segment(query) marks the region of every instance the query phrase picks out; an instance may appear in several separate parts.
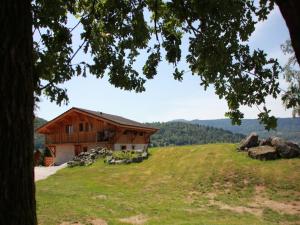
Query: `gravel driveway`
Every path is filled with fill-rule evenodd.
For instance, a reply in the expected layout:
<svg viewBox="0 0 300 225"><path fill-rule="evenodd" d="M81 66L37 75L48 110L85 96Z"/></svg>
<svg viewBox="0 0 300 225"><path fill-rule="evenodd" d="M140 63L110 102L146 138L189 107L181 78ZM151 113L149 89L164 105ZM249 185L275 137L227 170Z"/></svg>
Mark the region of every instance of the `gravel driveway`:
<svg viewBox="0 0 300 225"><path fill-rule="evenodd" d="M36 167L34 168L35 176L35 181L36 181L40 180L45 179L51 175L55 174L57 171L61 169L66 167L67 165L67 163L65 163L59 166L42 167Z"/></svg>

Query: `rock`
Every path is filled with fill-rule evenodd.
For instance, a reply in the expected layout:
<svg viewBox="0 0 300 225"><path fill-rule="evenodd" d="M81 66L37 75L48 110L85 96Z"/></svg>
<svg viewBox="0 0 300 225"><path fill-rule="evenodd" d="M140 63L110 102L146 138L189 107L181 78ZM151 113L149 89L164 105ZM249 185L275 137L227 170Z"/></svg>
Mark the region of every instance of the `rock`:
<svg viewBox="0 0 300 225"><path fill-rule="evenodd" d="M124 163L127 164L129 164L133 162L133 159L126 159Z"/></svg>
<svg viewBox="0 0 300 225"><path fill-rule="evenodd" d="M93 161L86 161L85 164L85 166L88 166L93 164Z"/></svg>
<svg viewBox="0 0 300 225"><path fill-rule="evenodd" d="M298 145L296 143L292 142L285 141L284 139L277 137L273 138L272 139L271 144L276 150L279 156L283 158L294 158L300 156L300 149Z"/></svg>
<svg viewBox="0 0 300 225"><path fill-rule="evenodd" d="M92 159L95 159L97 155L97 153L92 153L88 156Z"/></svg>
<svg viewBox="0 0 300 225"><path fill-rule="evenodd" d="M257 134L253 132L253 133L250 134L247 138L242 140L238 149L242 151L247 151L249 148L256 147L259 145L258 136Z"/></svg>
<svg viewBox="0 0 300 225"><path fill-rule="evenodd" d="M272 139L270 136L269 138L261 140L259 143L259 146L263 146L267 145L268 146L272 146L271 142L272 140Z"/></svg>
<svg viewBox="0 0 300 225"><path fill-rule="evenodd" d="M106 156L105 161L106 163L111 164L124 164L137 163L141 162L145 159L148 158L149 153L145 151L141 151L131 150L132 151L127 151L128 155L124 154L124 155L118 153ZM123 151L123 153L126 153L126 151Z"/></svg>
<svg viewBox="0 0 300 225"><path fill-rule="evenodd" d="M87 152L82 152L77 156L81 157L83 156L87 156L91 153Z"/></svg>
<svg viewBox="0 0 300 225"><path fill-rule="evenodd" d="M92 149L89 151L94 154L98 154L98 150Z"/></svg>
<svg viewBox="0 0 300 225"><path fill-rule="evenodd" d="M99 148L95 149L91 149L90 151L86 152L81 152L78 156L74 156L72 161L68 162L68 167L81 166L87 166L93 164L97 158L98 159L100 157L105 157L108 153L109 155L111 151L106 149L107 148Z"/></svg>
<svg viewBox="0 0 300 225"><path fill-rule="evenodd" d="M138 149L134 151L137 153L143 153L145 151L142 149Z"/></svg>
<svg viewBox="0 0 300 225"><path fill-rule="evenodd" d="M147 152L143 152L141 155L141 156L143 159L147 159L148 157L148 153Z"/></svg>
<svg viewBox="0 0 300 225"><path fill-rule="evenodd" d="M73 168L71 167L79 166L80 165L80 161L69 161L67 164L68 167Z"/></svg>
<svg viewBox="0 0 300 225"><path fill-rule="evenodd" d="M120 160L114 160L114 164L122 164L126 163L126 160L124 159Z"/></svg>
<svg viewBox="0 0 300 225"><path fill-rule="evenodd" d="M138 163L143 161L143 157L139 156L140 157L136 157L132 159L132 162Z"/></svg>
<svg viewBox="0 0 300 225"><path fill-rule="evenodd" d="M248 151L248 156L255 159L264 160L272 160L280 158L275 148L267 145L263 145L265 146L261 146L250 148Z"/></svg>

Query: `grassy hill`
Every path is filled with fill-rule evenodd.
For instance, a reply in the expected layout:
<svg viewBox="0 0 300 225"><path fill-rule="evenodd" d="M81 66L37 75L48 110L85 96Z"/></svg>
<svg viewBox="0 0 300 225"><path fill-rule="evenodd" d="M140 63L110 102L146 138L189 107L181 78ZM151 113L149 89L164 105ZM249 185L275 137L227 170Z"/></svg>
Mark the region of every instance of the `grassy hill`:
<svg viewBox="0 0 300 225"><path fill-rule="evenodd" d="M231 124L231 120L227 119L205 120L193 120L189 121L180 119L181 120L174 120L177 121L189 123L220 128L230 131L234 133L240 133L246 135L254 131L258 133L262 138L266 138L270 136L279 136L289 140L292 140L300 143L300 117L296 118L278 118L278 125L276 131L267 132L257 119L243 119L241 126L233 125Z"/></svg>
<svg viewBox="0 0 300 225"><path fill-rule="evenodd" d="M210 144L206 145L159 148L150 149L152 156L147 160L139 164L121 165L106 165L101 159L91 166L85 167L66 168L45 180L37 182L37 200L38 220L40 225L73 224L78 221L82 224L104 224L105 220L109 225L128 224L168 224L172 225L177 224L195 225L226 224L259 224L263 225L278 224L300 224L300 159L294 159L262 162L248 158L245 153L237 153L233 144Z"/></svg>
<svg viewBox="0 0 300 225"><path fill-rule="evenodd" d="M179 122L169 122L163 123L158 122L154 123L147 123L147 125L154 127L159 128L158 132L151 136L151 146L157 147L158 146L181 145L203 144L210 143L226 142L227 143L235 143L240 142L241 139L245 137L243 134L238 134L230 132L220 128L216 128L202 125Z"/></svg>

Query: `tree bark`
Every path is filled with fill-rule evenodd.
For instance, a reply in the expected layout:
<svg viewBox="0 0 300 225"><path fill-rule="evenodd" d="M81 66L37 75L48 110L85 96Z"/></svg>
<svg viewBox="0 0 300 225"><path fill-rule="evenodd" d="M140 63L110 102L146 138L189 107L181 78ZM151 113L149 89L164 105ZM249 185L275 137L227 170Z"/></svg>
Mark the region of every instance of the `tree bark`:
<svg viewBox="0 0 300 225"><path fill-rule="evenodd" d="M290 33L291 41L297 60L300 66L300 1L298 0L275 0L276 4L278 5L282 15L285 20Z"/></svg>
<svg viewBox="0 0 300 225"><path fill-rule="evenodd" d="M33 46L32 39L32 25L31 0L1 0L0 3L0 225L33 225L37 224L36 214L35 191L33 163L33 106L34 102L33 95L32 50Z"/></svg>

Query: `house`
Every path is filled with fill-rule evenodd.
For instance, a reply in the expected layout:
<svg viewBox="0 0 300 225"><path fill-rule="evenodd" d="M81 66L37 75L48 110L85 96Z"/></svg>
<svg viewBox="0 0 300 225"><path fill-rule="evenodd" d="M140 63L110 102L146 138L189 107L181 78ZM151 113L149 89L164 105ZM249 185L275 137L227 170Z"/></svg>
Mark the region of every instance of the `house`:
<svg viewBox="0 0 300 225"><path fill-rule="evenodd" d="M114 150L147 150L151 135L155 133L158 129L146 125L138 122L114 115L73 107L67 111L37 129L37 132L45 135L45 145L51 152L55 164L61 164L70 160L76 155L83 151L88 151L93 148L98 147L105 147Z"/></svg>

